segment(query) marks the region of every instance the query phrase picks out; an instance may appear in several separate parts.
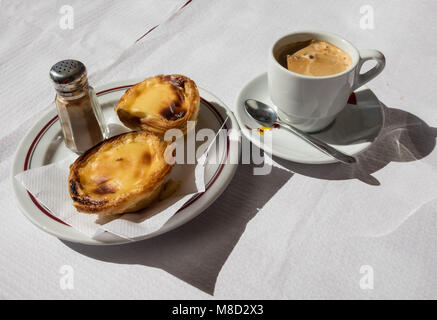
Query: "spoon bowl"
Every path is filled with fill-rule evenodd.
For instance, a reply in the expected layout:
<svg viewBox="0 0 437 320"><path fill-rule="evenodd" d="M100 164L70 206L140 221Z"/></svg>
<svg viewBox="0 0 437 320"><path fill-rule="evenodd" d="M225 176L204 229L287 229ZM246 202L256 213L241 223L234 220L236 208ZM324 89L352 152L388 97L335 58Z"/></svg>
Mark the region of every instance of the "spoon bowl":
<svg viewBox="0 0 437 320"><path fill-rule="evenodd" d="M276 111L270 106L259 101L252 99L248 99L245 103L245 107L248 114L257 121L267 126L272 127L278 120L278 115Z"/></svg>

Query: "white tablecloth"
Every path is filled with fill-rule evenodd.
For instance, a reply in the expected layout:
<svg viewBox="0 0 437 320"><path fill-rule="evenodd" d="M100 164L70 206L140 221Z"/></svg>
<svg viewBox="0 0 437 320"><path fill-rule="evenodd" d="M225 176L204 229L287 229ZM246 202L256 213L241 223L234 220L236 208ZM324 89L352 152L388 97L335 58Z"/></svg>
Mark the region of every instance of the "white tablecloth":
<svg viewBox="0 0 437 320"><path fill-rule="evenodd" d="M59 27L61 2L57 1L34 4L16 1L0 1L1 125L0 130L0 197L2 222L0 226L0 297L5 298L182 298L437 298L437 191L437 153L434 149L437 130L436 98L434 76L437 72L436 44L432 37L437 31L435 1L257 1L193 1L181 9L186 1L150 1L94 2L71 1L74 12L74 30L64 30ZM341 34L359 47L380 49L387 57L387 66L383 73L368 85L385 105L387 125L379 142L360 157L362 163L356 172L340 165L313 167L277 161L291 171L275 168L268 176L253 176L250 164L240 166L233 181L218 201L191 222L163 236L126 246L112 247L89 247L61 241L41 231L27 221L14 204L9 175L13 153L19 141L41 112L49 106L54 91L47 77L50 66L59 59L71 57L84 61L88 68L91 82L95 86L118 80L164 73L181 73L192 77L198 85L216 94L233 110L237 92L245 82L266 70L267 51L274 39L287 32L304 29L321 29ZM74 270L74 289L62 289L60 268L66 264ZM374 29L361 29L360 22L369 9L368 4L374 15ZM367 265L373 270L374 282L373 289L362 287L363 279L369 275ZM134 42L157 24L161 24L139 41Z"/></svg>

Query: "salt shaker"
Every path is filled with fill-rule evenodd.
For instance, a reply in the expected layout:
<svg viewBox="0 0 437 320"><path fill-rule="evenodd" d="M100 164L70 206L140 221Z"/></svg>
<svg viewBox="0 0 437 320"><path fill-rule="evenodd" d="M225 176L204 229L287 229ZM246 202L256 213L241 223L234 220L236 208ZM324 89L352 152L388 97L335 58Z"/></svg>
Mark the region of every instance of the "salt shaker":
<svg viewBox="0 0 437 320"><path fill-rule="evenodd" d="M86 68L80 61L72 60L64 60L53 65L50 71L50 75L57 93L55 101L61 125L65 143L68 148L77 153L82 153L108 137L108 130L98 101L94 89L88 84Z"/></svg>

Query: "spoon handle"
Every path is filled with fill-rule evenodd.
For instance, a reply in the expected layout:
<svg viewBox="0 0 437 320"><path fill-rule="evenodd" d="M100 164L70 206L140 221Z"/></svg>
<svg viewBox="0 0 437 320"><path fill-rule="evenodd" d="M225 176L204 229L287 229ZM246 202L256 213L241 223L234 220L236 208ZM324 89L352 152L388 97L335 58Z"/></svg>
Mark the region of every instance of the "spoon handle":
<svg viewBox="0 0 437 320"><path fill-rule="evenodd" d="M343 153L326 143L313 136L302 131L280 120L279 124L283 127L287 129L299 137L312 145L319 150L328 155L333 157L341 162L349 164L357 162L355 161L357 160L353 157Z"/></svg>

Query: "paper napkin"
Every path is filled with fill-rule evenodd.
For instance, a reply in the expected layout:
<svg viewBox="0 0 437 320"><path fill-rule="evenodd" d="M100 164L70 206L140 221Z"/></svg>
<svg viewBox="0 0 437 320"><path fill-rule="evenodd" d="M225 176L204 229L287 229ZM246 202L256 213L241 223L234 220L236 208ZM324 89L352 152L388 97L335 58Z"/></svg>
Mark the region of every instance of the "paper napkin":
<svg viewBox="0 0 437 320"><path fill-rule="evenodd" d="M17 175L16 179L21 182L28 191L55 216L72 227L90 237L97 238L102 232L107 231L127 239L131 239L152 233L158 230L194 195L205 190L204 175L206 156L206 151L200 158L196 164L175 164L168 178L181 183L173 195L138 212L114 216L101 216L97 214L86 214L78 212L73 205L68 190L69 165L74 162L76 156L70 156L63 160L49 165L25 171Z"/></svg>

